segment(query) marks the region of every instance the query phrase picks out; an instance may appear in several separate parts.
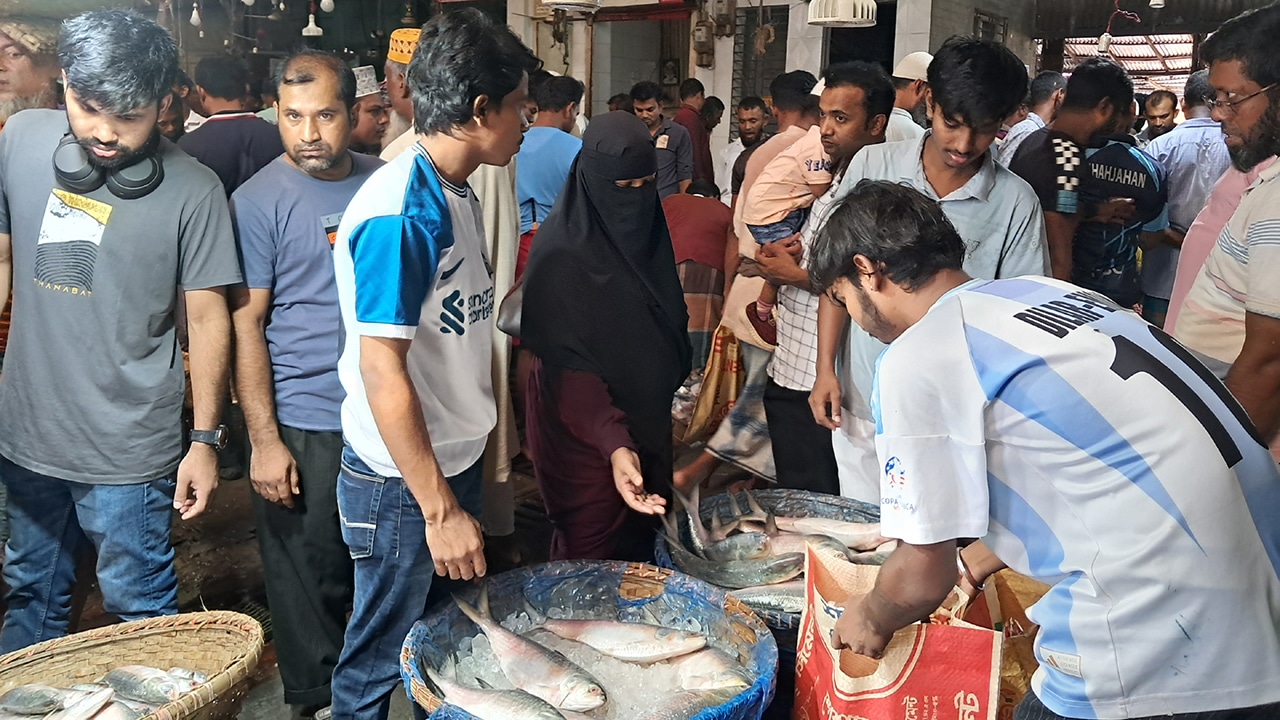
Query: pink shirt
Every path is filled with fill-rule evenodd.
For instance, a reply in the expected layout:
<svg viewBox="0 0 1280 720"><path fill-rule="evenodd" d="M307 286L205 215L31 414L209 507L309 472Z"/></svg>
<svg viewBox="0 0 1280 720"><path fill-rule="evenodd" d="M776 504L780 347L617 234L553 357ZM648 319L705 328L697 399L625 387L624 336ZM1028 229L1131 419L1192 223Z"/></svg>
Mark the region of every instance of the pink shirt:
<svg viewBox="0 0 1280 720"><path fill-rule="evenodd" d="M1229 168L1212 190L1204 207L1186 233L1179 259L1176 275L1164 328L1166 332L1173 333L1179 313L1189 291L1223 229L1239 205L1244 193L1253 183L1261 172L1270 166L1277 159L1273 157L1261 163L1248 173L1243 173L1233 167Z"/></svg>

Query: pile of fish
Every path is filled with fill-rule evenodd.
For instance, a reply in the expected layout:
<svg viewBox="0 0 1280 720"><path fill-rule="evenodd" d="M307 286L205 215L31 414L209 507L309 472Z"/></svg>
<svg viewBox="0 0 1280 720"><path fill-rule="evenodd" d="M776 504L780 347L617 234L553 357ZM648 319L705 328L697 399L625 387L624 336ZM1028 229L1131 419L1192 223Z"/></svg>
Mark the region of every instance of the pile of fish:
<svg viewBox="0 0 1280 720"><path fill-rule="evenodd" d="M155 712L158 707L173 701L207 681L207 677L199 671L183 668L172 668L167 672L147 666L130 665L113 669L97 682L77 685L64 689L41 684L27 684L12 689L0 696L0 720L33 720L38 717L47 720L134 720Z"/></svg>
<svg viewBox="0 0 1280 720"><path fill-rule="evenodd" d="M539 613L526 602L526 612L513 614L500 624L490 615L487 588L483 589L477 607L455 598L459 609L480 628L482 634L464 640L444 668L423 668L437 695L482 720L572 720L576 719L681 720L729 700L753 682L744 668L727 654L708 645L705 635L656 625L599 620L557 619Z"/></svg>
<svg viewBox="0 0 1280 720"><path fill-rule="evenodd" d="M731 594L754 609L793 613L802 612L805 600L805 582L796 579L803 573L806 546L813 546L817 552L860 564L882 564L898 544L881 536L879 523L856 523L818 517L777 517L765 511L750 493L746 493L747 510L743 511L734 493L727 495L731 516L726 522L715 511L709 528L701 518L697 487L689 498L676 494L688 517L692 547L684 546L674 516L664 516L665 538L673 563L682 572L730 590Z"/></svg>

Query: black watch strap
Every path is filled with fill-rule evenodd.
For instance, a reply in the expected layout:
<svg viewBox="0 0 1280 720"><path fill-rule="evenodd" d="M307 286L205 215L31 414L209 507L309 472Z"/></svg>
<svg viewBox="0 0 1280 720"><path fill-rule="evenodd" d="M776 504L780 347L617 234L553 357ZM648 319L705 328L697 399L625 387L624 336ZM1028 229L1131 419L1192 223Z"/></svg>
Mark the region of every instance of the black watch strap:
<svg viewBox="0 0 1280 720"><path fill-rule="evenodd" d="M226 447L228 436L228 428L224 425L218 425L214 430L192 430L190 434L190 441L194 443L200 443L210 445L216 450L221 450Z"/></svg>

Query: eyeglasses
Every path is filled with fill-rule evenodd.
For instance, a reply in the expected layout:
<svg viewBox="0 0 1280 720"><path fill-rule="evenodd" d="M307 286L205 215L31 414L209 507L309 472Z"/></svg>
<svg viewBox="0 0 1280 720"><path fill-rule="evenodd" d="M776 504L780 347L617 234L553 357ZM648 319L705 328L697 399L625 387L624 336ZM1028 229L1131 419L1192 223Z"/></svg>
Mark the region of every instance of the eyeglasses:
<svg viewBox="0 0 1280 720"><path fill-rule="evenodd" d="M1267 92L1272 89L1278 87L1276 82L1255 92L1235 100L1230 101L1217 99L1209 99L1206 103L1211 111L1219 109L1228 114L1234 115L1237 111L1239 105L1257 96Z"/></svg>

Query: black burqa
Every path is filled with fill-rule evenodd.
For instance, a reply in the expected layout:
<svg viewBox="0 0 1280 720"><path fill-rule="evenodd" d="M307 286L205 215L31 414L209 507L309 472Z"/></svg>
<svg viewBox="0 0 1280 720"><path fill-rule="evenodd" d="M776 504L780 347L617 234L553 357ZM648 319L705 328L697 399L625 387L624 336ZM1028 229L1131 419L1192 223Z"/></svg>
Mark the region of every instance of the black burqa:
<svg viewBox="0 0 1280 720"><path fill-rule="evenodd" d="M667 467L645 467L646 479L655 483L649 490L667 494L671 473L671 398L690 372L691 352L687 332L687 314L666 221L654 182L637 187L620 187L614 182L653 176L657 163L652 138L643 123L631 113L612 112L593 119L584 135L582 149L550 214L539 228L524 277L520 343L536 354L544 366L589 372L604 379L616 408L625 414L629 431L643 458L667 458Z"/></svg>

